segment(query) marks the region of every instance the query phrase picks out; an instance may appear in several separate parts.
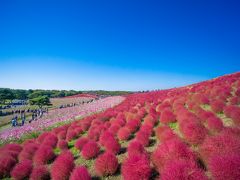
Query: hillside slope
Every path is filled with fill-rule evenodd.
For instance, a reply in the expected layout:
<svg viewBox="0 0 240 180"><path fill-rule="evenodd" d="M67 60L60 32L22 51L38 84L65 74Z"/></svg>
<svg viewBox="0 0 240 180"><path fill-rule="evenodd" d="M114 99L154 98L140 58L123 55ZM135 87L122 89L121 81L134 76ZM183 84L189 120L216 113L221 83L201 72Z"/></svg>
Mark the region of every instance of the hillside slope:
<svg viewBox="0 0 240 180"><path fill-rule="evenodd" d="M8 144L0 149L0 178L11 177L38 179L72 179L104 179L107 175L108 179L123 179L128 180L151 179L161 179L165 180L188 179L198 180L207 179L230 180L239 179L240 175L240 103L240 73L235 73L192 85L184 87L152 92L127 95L124 102L99 114L93 115L67 125L56 128L42 134L36 139L28 140L22 144Z"/></svg>

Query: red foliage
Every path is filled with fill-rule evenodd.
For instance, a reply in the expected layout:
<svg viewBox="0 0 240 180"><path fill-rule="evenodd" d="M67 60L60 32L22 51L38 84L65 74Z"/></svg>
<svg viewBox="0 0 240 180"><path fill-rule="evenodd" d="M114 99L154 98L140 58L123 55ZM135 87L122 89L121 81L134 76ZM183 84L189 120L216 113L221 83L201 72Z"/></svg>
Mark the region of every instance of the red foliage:
<svg viewBox="0 0 240 180"><path fill-rule="evenodd" d="M108 140L109 139L114 139L114 135L110 132L108 131L106 131L102 133L99 139L99 143L102 145L104 145Z"/></svg>
<svg viewBox="0 0 240 180"><path fill-rule="evenodd" d="M213 178L213 179L222 180L234 180L239 179L240 175L240 158L239 151L237 154L227 155L221 154L223 155L215 156L210 159L208 166Z"/></svg>
<svg viewBox="0 0 240 180"><path fill-rule="evenodd" d="M57 144L58 140L57 136L51 133L52 134L48 134L44 139L42 143L42 144L52 146L50 147L55 148Z"/></svg>
<svg viewBox="0 0 240 180"><path fill-rule="evenodd" d="M70 141L77 138L78 136L78 134L73 130L68 130L67 134L66 135L66 140L69 141Z"/></svg>
<svg viewBox="0 0 240 180"><path fill-rule="evenodd" d="M81 151L83 147L89 140L89 139L85 137L82 137L80 138L76 141L74 146L76 146L74 147Z"/></svg>
<svg viewBox="0 0 240 180"><path fill-rule="evenodd" d="M138 155L133 155L135 156L131 156L124 160L121 170L124 180L140 180L138 179L146 180L150 178L151 174L151 169L149 160L144 156Z"/></svg>
<svg viewBox="0 0 240 180"><path fill-rule="evenodd" d="M52 133L49 132L45 132L41 134L41 136L40 134L36 140L38 143L42 143L46 137L50 134Z"/></svg>
<svg viewBox="0 0 240 180"><path fill-rule="evenodd" d="M180 129L184 137L189 143L194 144L201 144L203 141L207 133L207 131L205 127L199 122L192 121L188 121L186 122L180 123Z"/></svg>
<svg viewBox="0 0 240 180"><path fill-rule="evenodd" d="M0 159L0 177L1 179L9 176L10 174L11 169L12 169L17 162L16 159L15 159L9 155L5 155L7 156L1 156Z"/></svg>
<svg viewBox="0 0 240 180"><path fill-rule="evenodd" d="M95 164L95 171L98 176L102 176L113 175L116 171L118 167L118 161L115 155L111 153L107 152L103 153L105 154L102 154L96 159Z"/></svg>
<svg viewBox="0 0 240 180"><path fill-rule="evenodd" d="M38 150L35 153L34 158L33 156L33 161L35 165L42 165L46 164L51 161L55 158L55 155L51 146L43 145L41 146L40 146Z"/></svg>
<svg viewBox="0 0 240 180"><path fill-rule="evenodd" d="M144 146L139 142L135 140L133 140L133 142L132 140L128 146L127 150L128 154L128 156L141 155L146 155L147 157L147 152L144 148Z"/></svg>
<svg viewBox="0 0 240 180"><path fill-rule="evenodd" d="M126 127L133 133L138 129L141 123L140 120L136 119L132 119L134 120L130 120L126 123L125 127Z"/></svg>
<svg viewBox="0 0 240 180"><path fill-rule="evenodd" d="M194 162L190 162L185 160L174 160L170 162L164 167L164 168L161 173L161 179L164 180L203 180L208 180L207 176L203 173L205 172L198 168L197 168Z"/></svg>
<svg viewBox="0 0 240 180"><path fill-rule="evenodd" d="M38 144L34 143L30 143L26 144L24 147L23 145L23 149L20 153L18 157L19 161L21 161L27 159L32 160L33 157L39 146Z"/></svg>
<svg viewBox="0 0 240 180"><path fill-rule="evenodd" d="M201 146L199 151L204 161L208 162L209 159L215 156L219 156L223 154L232 154L239 153L240 151L240 142L239 135L236 135L227 131L226 132L222 131L221 133L215 136L211 136L206 138Z"/></svg>
<svg viewBox="0 0 240 180"><path fill-rule="evenodd" d="M121 127L120 125L111 125L109 129L107 130L114 135L116 135L118 131Z"/></svg>
<svg viewBox="0 0 240 180"><path fill-rule="evenodd" d="M75 165L74 164L74 158L71 152L69 151L65 151L61 153L53 163L51 167L51 178L54 180L68 180L70 176L71 172L73 169Z"/></svg>
<svg viewBox="0 0 240 180"><path fill-rule="evenodd" d="M30 160L23 160L23 161L19 163L15 166L11 172L11 177L15 179L16 180L22 180L28 178L30 176L32 169L32 161Z"/></svg>
<svg viewBox="0 0 240 180"><path fill-rule="evenodd" d="M59 140L57 146L59 149L63 150L67 150L68 148L68 144L66 140Z"/></svg>
<svg viewBox="0 0 240 180"><path fill-rule="evenodd" d="M12 143L13 144L8 144L4 146L4 150L7 151L13 151L19 153L20 153L21 149L22 151L22 146L18 144Z"/></svg>
<svg viewBox="0 0 240 180"><path fill-rule="evenodd" d="M135 139L140 142L143 146L148 146L149 142L149 134L143 131L138 131L138 133L136 135Z"/></svg>
<svg viewBox="0 0 240 180"><path fill-rule="evenodd" d="M171 128L167 126L158 126L160 127L156 128L155 132L158 139L162 142L164 142L171 139L176 138L178 137L176 135Z"/></svg>
<svg viewBox="0 0 240 180"><path fill-rule="evenodd" d="M117 134L118 139L121 140L128 140L130 138L131 132L127 127L124 127L120 129L119 130Z"/></svg>
<svg viewBox="0 0 240 180"><path fill-rule="evenodd" d="M220 132L223 128L223 126L224 128L223 123L220 118L216 117L211 117L207 119L207 127L212 131Z"/></svg>
<svg viewBox="0 0 240 180"><path fill-rule="evenodd" d="M159 145L155 151L152 154L151 158L153 163L158 170L159 171L163 170L162 169L169 161L182 159L192 161L194 161L196 158L195 154L189 149L187 145L179 140L175 139L173 139L168 141L167 141Z"/></svg>
<svg viewBox="0 0 240 180"><path fill-rule="evenodd" d="M88 140L90 141L88 142L84 145L82 149L82 153L81 153L84 159L89 159L93 158L97 156L100 150L100 148L96 142L92 140Z"/></svg>
<svg viewBox="0 0 240 180"><path fill-rule="evenodd" d="M66 133L68 133L64 130L60 131L57 135L57 136L59 140L62 139L64 139L62 140L66 139Z"/></svg>
<svg viewBox="0 0 240 180"><path fill-rule="evenodd" d="M166 124L173 122L176 122L176 118L172 111L171 111L168 109L164 110L161 114L160 118L160 122Z"/></svg>
<svg viewBox="0 0 240 180"><path fill-rule="evenodd" d="M105 142L104 146L106 151L109 152L114 153L112 154L117 154L120 150L121 147L117 140L114 138L107 138L109 139Z"/></svg>
<svg viewBox="0 0 240 180"><path fill-rule="evenodd" d="M221 100L217 100L219 99L212 101L210 104L212 111L216 113L222 112L225 105L225 103Z"/></svg>
<svg viewBox="0 0 240 180"><path fill-rule="evenodd" d="M30 180L50 180L50 174L47 167L42 165L40 166L34 167L30 176Z"/></svg>
<svg viewBox="0 0 240 180"><path fill-rule="evenodd" d="M91 180L91 177L89 173L88 172L87 168L83 166L78 166L80 167L75 168L72 173L70 177L70 180Z"/></svg>

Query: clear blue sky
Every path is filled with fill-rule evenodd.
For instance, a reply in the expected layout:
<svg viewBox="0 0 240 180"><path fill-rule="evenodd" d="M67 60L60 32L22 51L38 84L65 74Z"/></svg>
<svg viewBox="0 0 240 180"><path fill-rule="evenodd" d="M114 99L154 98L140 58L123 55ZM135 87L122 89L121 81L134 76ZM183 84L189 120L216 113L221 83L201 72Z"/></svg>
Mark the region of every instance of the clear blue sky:
<svg viewBox="0 0 240 180"><path fill-rule="evenodd" d="M214 1L208 0L144 0L86 0L82 1L60 0L56 1L48 0L0 0L0 87L20 88L67 89L77 89L136 90L159 89L185 85L222 75L235 72L240 70L240 4L238 0L218 0Z"/></svg>

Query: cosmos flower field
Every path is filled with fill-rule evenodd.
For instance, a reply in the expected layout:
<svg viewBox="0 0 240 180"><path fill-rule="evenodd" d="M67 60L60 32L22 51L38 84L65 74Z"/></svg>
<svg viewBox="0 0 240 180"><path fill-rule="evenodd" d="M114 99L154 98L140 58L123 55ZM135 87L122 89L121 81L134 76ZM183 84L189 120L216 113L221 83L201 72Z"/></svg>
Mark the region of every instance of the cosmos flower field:
<svg viewBox="0 0 240 180"><path fill-rule="evenodd" d="M240 179L240 77L240 73L235 73L184 87L165 90L131 94L124 97L110 97L113 99L103 100L111 102L100 108L95 106L84 109L87 113L105 109L105 111L88 116L80 120L75 120L67 124L42 133L36 139L29 139L20 144L12 143L4 145L0 150L0 179L6 179L10 178L18 180L26 179L37 180L45 180L49 179L58 180L120 179L129 180L146 180L151 179L174 180L203 180L207 179L222 180L233 180ZM73 118L82 114L79 109L66 110L61 113L56 111L47 124L65 119ZM1 139L7 137L7 133L18 136L18 132L5 132L0 135ZM33 124L33 130L46 125Z"/></svg>

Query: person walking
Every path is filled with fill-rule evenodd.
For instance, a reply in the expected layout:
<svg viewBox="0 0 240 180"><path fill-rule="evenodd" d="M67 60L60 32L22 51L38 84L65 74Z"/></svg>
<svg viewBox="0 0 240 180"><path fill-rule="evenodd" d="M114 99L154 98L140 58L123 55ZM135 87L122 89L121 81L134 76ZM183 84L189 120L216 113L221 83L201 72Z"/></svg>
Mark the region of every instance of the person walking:
<svg viewBox="0 0 240 180"><path fill-rule="evenodd" d="M22 120L22 127L24 125L25 121L26 118L25 113L23 113L21 118Z"/></svg>

